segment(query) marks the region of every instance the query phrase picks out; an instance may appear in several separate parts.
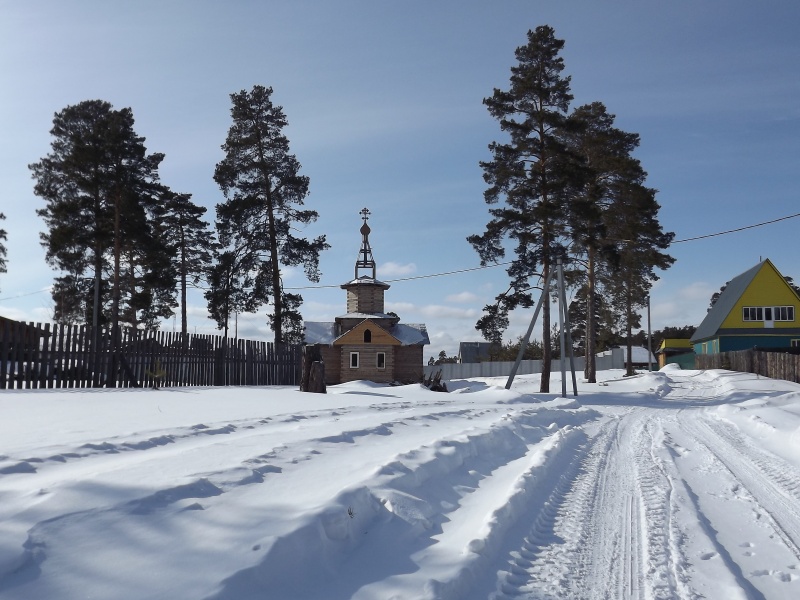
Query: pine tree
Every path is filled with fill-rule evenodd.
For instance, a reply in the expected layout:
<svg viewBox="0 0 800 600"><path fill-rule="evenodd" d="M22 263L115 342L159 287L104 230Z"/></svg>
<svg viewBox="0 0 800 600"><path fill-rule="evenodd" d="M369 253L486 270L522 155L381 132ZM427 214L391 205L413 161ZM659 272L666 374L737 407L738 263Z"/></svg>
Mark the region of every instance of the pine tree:
<svg viewBox="0 0 800 600"><path fill-rule="evenodd" d="M585 313L595 315L589 308L595 305L597 290L596 282L598 261L615 260L615 243L608 239L604 217L616 194L628 184L641 184L645 178L645 174L638 160L632 157L632 152L639 146L639 135L622 131L614 127L615 116L607 112L606 108L600 101L576 108L570 116L571 126L566 129L566 143L583 161L580 185L575 188L570 204L573 251L584 256L586 289L585 300L587 304ZM597 321L592 317L586 321L586 352L585 377L589 383L596 383L595 345Z"/></svg>
<svg viewBox="0 0 800 600"><path fill-rule="evenodd" d="M562 76L564 65L559 55L565 43L555 38L554 30L547 25L528 32L528 43L516 49L517 64L511 68L510 89L506 91L495 89L493 95L483 101L491 115L499 121L501 130L510 138L506 143L494 142L489 146L493 160L481 163L488 188L484 194L485 202L493 207L503 200L503 205L489 210L491 218L484 233L468 237L484 265L502 259L505 255L504 242L513 239L515 257L507 271L510 278L510 289L496 298L497 302L485 308L486 313L476 326L487 340L498 342L508 324L508 311L518 307L530 307L532 303L530 279L539 275L547 280L558 256L562 255L566 236L566 196L576 169L575 158L563 142L570 100L570 78ZM542 314L544 357L540 391L549 392L551 345L550 305L545 301Z"/></svg>
<svg viewBox="0 0 800 600"><path fill-rule="evenodd" d="M653 282L658 279L654 269L666 269L674 263L675 259L662 251L669 247L675 234L663 232L657 216L660 207L656 200L656 191L643 185L627 183L619 186L613 202L605 214L608 236L617 243L618 262L607 267L601 275L603 284L612 306L624 328L627 342L627 354L628 374L634 374L631 362L633 328L639 327L641 318L636 310L646 306Z"/></svg>
<svg viewBox="0 0 800 600"><path fill-rule="evenodd" d="M157 170L164 154L147 154L143 138L135 134L133 114L129 108L115 110L107 101L89 100L66 108L55 115L52 130L51 152L37 163L29 165L36 183L33 191L47 202L46 207L36 211L44 220L48 230L41 237L48 263L64 274L57 280L53 295L56 307L56 319L71 319L78 313L97 314L98 324L107 319L117 331L123 311L136 323L136 310L152 309L146 296L139 295L141 286L131 284L136 279L153 278L153 260L143 260L144 251L154 256L160 243L152 228L151 216L160 191ZM68 304L62 300L66 292L84 290L87 278L94 282L92 294L84 301L85 311L78 311L72 301ZM98 304L97 311L93 310L96 297Z"/></svg>
<svg viewBox="0 0 800 600"><path fill-rule="evenodd" d="M324 235L311 240L294 236L295 227L313 222L319 217L316 211L301 209L308 192L309 178L299 174L300 164L289 150L289 142L282 130L288 124L282 108L271 101L272 87L254 86L250 92L245 90L231 95L233 123L223 146L225 157L215 168L214 178L227 200L217 206L217 233L222 246L237 256L222 270L230 274L227 281L238 281L246 287L236 290L248 295L244 304L254 310L271 300L273 311L268 319L275 334L275 342L281 344L296 336L301 296L284 294L280 271L281 266L303 266L308 280L315 282L319 280L319 253L329 247ZM232 273L228 270L234 267L242 270ZM214 309L221 308L215 299ZM221 297L215 293L210 294L215 298Z"/></svg>
<svg viewBox="0 0 800 600"><path fill-rule="evenodd" d="M208 288L204 294L208 304L209 316L216 321L219 329L223 330L224 336L228 337L229 324L231 315L240 312L251 312L256 309L253 305L255 293L252 293L254 282L246 265L251 263L247 262L252 255L248 253L238 253L234 250L229 249L221 252L217 255L215 263L209 268L207 276Z"/></svg>
<svg viewBox="0 0 800 600"><path fill-rule="evenodd" d="M159 226L168 243L172 264L171 269L178 278L180 291L181 331L185 336L187 332L187 289L190 283L196 285L203 279L212 264L216 242L207 222L202 219L207 209L192 203L190 194L181 194L165 190L164 199L157 216Z"/></svg>

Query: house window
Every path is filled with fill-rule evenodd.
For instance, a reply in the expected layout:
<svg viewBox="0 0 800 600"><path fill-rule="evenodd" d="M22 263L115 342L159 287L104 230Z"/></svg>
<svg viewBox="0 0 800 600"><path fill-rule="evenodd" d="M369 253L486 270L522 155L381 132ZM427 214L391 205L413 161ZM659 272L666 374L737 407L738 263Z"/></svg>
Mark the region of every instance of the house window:
<svg viewBox="0 0 800 600"><path fill-rule="evenodd" d="M792 339L790 342L790 346L794 348L800 347L800 339Z"/></svg>
<svg viewBox="0 0 800 600"><path fill-rule="evenodd" d="M356 369L359 368L359 352L350 352L350 368Z"/></svg>
<svg viewBox="0 0 800 600"><path fill-rule="evenodd" d="M376 365L378 369L385 369L386 365L386 356L385 352L378 352L377 354L376 361Z"/></svg>
<svg viewBox="0 0 800 600"><path fill-rule="evenodd" d="M794 306L779 306L773 307L743 307L743 321L794 321Z"/></svg>
<svg viewBox="0 0 800 600"><path fill-rule="evenodd" d="M763 307L743 307L743 321L763 321Z"/></svg>
<svg viewBox="0 0 800 600"><path fill-rule="evenodd" d="M363 339L364 343L371 343L371 330L367 329L366 328L363 335Z"/></svg>

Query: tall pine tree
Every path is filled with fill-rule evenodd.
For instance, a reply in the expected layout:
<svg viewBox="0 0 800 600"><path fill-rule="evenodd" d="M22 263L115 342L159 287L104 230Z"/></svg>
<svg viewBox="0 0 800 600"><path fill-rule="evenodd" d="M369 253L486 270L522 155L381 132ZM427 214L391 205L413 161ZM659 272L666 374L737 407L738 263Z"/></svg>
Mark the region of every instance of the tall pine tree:
<svg viewBox="0 0 800 600"><path fill-rule="evenodd" d="M163 236L168 240L169 253L172 261L172 271L177 277L180 291L181 333L187 334L187 290L190 284L197 285L206 275L209 268L212 264L216 242L207 222L202 219L206 211L205 207L198 206L191 201L191 194L181 194L166 190L164 196L164 201L157 214L157 220Z"/></svg>
<svg viewBox="0 0 800 600"><path fill-rule="evenodd" d="M597 290L596 282L598 262L615 261L617 244L608 239L604 215L614 201L615 196L629 184L642 184L646 174L631 153L639 146L639 136L614 127L615 116L607 112L606 108L600 101L576 108L570 116L571 126L567 128L566 143L576 155L581 158L583 166L580 184L575 188L570 204L571 233L573 240L572 252L581 256L585 265L586 315L595 315L592 306L596 306ZM596 334L597 320L589 317L586 321L585 376L590 383L596 382Z"/></svg>
<svg viewBox="0 0 800 600"><path fill-rule="evenodd" d="M669 246L675 234L664 232L658 220L659 205L656 199L656 191L641 184L625 182L619 185L613 202L605 213L606 227L609 238L615 241L618 261L602 271L600 277L611 304L625 330L627 353L628 374L633 374L632 359L632 337L634 328L640 327L640 316L637 310L646 307L653 282L658 279L655 269L667 270L676 260L664 252Z"/></svg>
<svg viewBox="0 0 800 600"><path fill-rule="evenodd" d="M309 178L299 174L301 165L289 150L289 142L282 130L288 125L283 109L272 102L272 88L256 85L249 91L245 90L231 95L233 123L222 147L226 157L216 165L214 178L227 200L217 206L217 233L223 248L235 256L221 271L230 275L221 280L242 282L247 299L241 303L253 310L270 301L273 311L268 317L278 344L295 341L301 336L299 312L300 295L284 293L280 272L281 266L303 266L308 280L319 281L319 253L329 247L324 235L311 240L295 236L296 227L314 222L319 216L316 211L302 209L308 190ZM225 294L218 294L212 289L211 296L224 298ZM238 272L230 273L229 268L236 268ZM218 304L210 307L213 313Z"/></svg>
<svg viewBox="0 0 800 600"><path fill-rule="evenodd" d="M569 77L561 76L565 65L559 54L565 44L548 25L528 32L528 43L516 49L517 64L511 68L510 88L506 91L495 88L493 95L483 101L491 115L499 121L501 131L508 135L508 141L489 144L492 160L481 163L488 188L483 195L489 206L503 205L488 209L491 217L484 234L467 237L485 264L497 261L505 256L507 240L513 241L515 258L507 271L510 278L510 289L497 297L497 303L486 307L486 313L476 326L488 340L498 343L508 323L508 312L514 308L532 306L531 279L539 275L548 280L558 256L562 255L566 236L566 199L577 169L575 158L564 142L567 113L572 98ZM551 345L550 304L544 302L542 317L544 357L540 391L549 392Z"/></svg>
<svg viewBox="0 0 800 600"><path fill-rule="evenodd" d="M152 213L159 197L158 167L163 158L163 154L147 154L143 138L135 134L133 114L129 108L115 110L107 101L89 100L66 108L55 115L52 130L51 153L29 167L36 181L34 192L46 201L46 207L36 211L44 220L48 230L40 235L48 263L64 273L57 279L53 293L57 320L69 319L79 312L84 314L87 322L95 320L90 315L98 317L98 324L108 320L117 329L124 313L129 321L138 322L136 312L140 310L166 313L170 309L153 305L152 295L142 294L145 279L159 278L157 260L162 241L153 230ZM75 291L83 295L84 310L77 310L74 301L64 302L65 294ZM87 279L93 282L91 292L87 294ZM150 259L141 258L146 252Z"/></svg>

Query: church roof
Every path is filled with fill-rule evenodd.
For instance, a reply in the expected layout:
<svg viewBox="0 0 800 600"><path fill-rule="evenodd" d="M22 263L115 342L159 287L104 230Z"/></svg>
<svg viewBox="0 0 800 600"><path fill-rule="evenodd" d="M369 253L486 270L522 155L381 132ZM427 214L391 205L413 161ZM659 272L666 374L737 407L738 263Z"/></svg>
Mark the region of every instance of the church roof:
<svg viewBox="0 0 800 600"><path fill-rule="evenodd" d="M367 313L355 312L353 313L348 313L344 315L338 316L337 319L396 319L396 316L384 313Z"/></svg>
<svg viewBox="0 0 800 600"><path fill-rule="evenodd" d="M403 324L399 323L385 329L404 346L431 344L429 338L425 324ZM336 324L333 322L305 322L305 344L331 344L337 339L336 332ZM364 320L368 320L370 316L374 317L374 315L367 315Z"/></svg>
<svg viewBox="0 0 800 600"><path fill-rule="evenodd" d="M341 285L340 287L345 288L356 285L375 285L383 287L384 289L388 289L390 286L389 284L381 281L369 276L364 275Z"/></svg>
<svg viewBox="0 0 800 600"><path fill-rule="evenodd" d="M405 324L399 323L390 328L390 331L397 339L401 341L403 345L430 345L430 341L425 324Z"/></svg>

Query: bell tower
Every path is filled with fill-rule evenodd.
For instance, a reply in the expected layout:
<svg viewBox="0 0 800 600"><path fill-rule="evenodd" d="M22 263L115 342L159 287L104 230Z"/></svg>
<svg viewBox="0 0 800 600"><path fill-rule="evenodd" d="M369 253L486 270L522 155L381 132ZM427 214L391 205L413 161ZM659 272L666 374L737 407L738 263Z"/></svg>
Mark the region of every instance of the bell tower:
<svg viewBox="0 0 800 600"><path fill-rule="evenodd" d="M362 269L371 269L371 277L374 281L376 277L376 266L369 241L369 235L372 229L366 224L371 213L366 207L359 212L362 216L363 224L360 230L362 237L362 245L355 267L355 279L359 279L359 271Z"/></svg>
<svg viewBox="0 0 800 600"><path fill-rule="evenodd" d="M379 317L384 317L384 292L391 286L376 279L376 266L369 239L371 229L367 222L371 213L365 208L360 211L363 222L360 231L362 238L361 247L355 265L355 279L340 286L347 291L347 313L369 315ZM365 269L369 274L359 275Z"/></svg>

